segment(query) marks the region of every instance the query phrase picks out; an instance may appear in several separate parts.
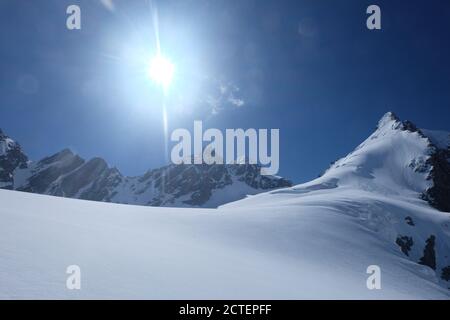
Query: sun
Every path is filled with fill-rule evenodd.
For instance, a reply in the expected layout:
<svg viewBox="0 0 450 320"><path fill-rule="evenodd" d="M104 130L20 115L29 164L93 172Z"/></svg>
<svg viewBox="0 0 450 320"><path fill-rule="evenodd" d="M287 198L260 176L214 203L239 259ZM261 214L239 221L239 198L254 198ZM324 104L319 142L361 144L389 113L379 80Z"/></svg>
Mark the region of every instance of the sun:
<svg viewBox="0 0 450 320"><path fill-rule="evenodd" d="M164 90L167 90L172 80L175 68L173 64L166 58L160 55L157 55L151 60L149 70L149 75L152 80L157 84L162 86Z"/></svg>

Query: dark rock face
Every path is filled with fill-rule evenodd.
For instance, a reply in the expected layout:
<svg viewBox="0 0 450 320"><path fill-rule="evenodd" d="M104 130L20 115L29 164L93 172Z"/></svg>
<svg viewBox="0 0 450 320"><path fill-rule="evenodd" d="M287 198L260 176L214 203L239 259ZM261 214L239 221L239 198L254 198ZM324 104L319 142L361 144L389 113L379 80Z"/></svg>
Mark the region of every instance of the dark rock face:
<svg viewBox="0 0 450 320"><path fill-rule="evenodd" d="M0 133L0 148L0 188L15 189L21 191L89 200L157 206L176 206L181 205L202 207L215 194L227 201L236 201L246 195L237 193L229 195L230 189L225 190L226 187L240 184L240 188L249 188L252 194L279 188L292 186L291 182L283 178L260 175L261 166L248 164L240 165L170 165L150 171L140 177L125 177L115 168L109 168L106 162L100 158L96 158L86 161L67 149L45 158L36 163L29 163L26 155L22 153L19 145L2 133ZM22 177L19 184L15 179L15 169L25 169L19 172Z"/></svg>
<svg viewBox="0 0 450 320"><path fill-rule="evenodd" d="M400 247L402 252L407 256L409 256L409 252L414 243L412 237L404 236L398 236L396 240L396 244Z"/></svg>
<svg viewBox="0 0 450 320"><path fill-rule="evenodd" d="M422 167L414 165L415 170L423 172L427 171L430 167L431 170L427 178L433 182L433 186L424 192L421 196L422 199L427 201L433 207L441 211L450 212L450 145L445 149L440 148L432 142L431 138L425 135L423 131L417 128L416 125L409 121L402 121L392 112L387 114L391 119L396 121L400 130L418 133L422 138L426 138L429 142L430 151L431 151L430 157Z"/></svg>
<svg viewBox="0 0 450 320"><path fill-rule="evenodd" d="M433 182L433 186L423 193L422 198L430 203L432 206L441 211L450 212L450 150L435 149L437 150L433 153L428 161L430 166L433 166L429 177Z"/></svg>
<svg viewBox="0 0 450 320"><path fill-rule="evenodd" d="M405 217L405 221L408 225L413 226L415 226L415 224L413 220L410 216L406 216L408 217Z"/></svg>
<svg viewBox="0 0 450 320"><path fill-rule="evenodd" d="M450 281L450 266L448 266L444 268L443 267L441 277L443 280Z"/></svg>
<svg viewBox="0 0 450 320"><path fill-rule="evenodd" d="M102 159L98 158L94 158L78 167L60 179L59 183L53 185L50 192L54 195L69 197L75 197L80 190L96 180L101 176L104 171L108 169L106 162Z"/></svg>
<svg viewBox="0 0 450 320"><path fill-rule="evenodd" d="M13 141L0 130L0 187L6 189L13 189L13 180L14 170L17 168L26 168L27 166L28 160L27 156L23 153L19 144Z"/></svg>
<svg viewBox="0 0 450 320"><path fill-rule="evenodd" d="M260 166L247 164L239 165L208 165L204 164L196 165L183 164L181 165L170 165L147 173L140 181L141 183L148 181L147 188L152 186L151 181L154 181L153 186L157 191L155 196L148 204L152 206L169 205L174 204L177 199L189 197L182 203L192 206L202 206L210 199L213 193L232 185L237 181L242 182L251 188L263 191L292 186L291 182L285 179L265 176L260 176ZM145 193L145 189L139 191Z"/></svg>
<svg viewBox="0 0 450 320"><path fill-rule="evenodd" d="M434 270L436 270L436 265L435 244L435 237L436 236L432 235L426 240L426 245L424 249L423 257L421 258L420 259L419 264L425 265L428 266Z"/></svg>
<svg viewBox="0 0 450 320"><path fill-rule="evenodd" d="M113 189L119 185L123 178L120 173L116 168L107 168L101 172L97 179L93 180L89 187L84 189L79 196L80 199L88 200L101 201L111 202L111 197L115 196Z"/></svg>
<svg viewBox="0 0 450 320"><path fill-rule="evenodd" d="M30 177L26 186L19 187L18 190L21 191L44 194L47 190L51 189L52 185L61 177L71 172L80 166L84 164L84 160L78 156L73 154L70 150L66 149L50 157L45 158L37 163L37 166L33 170L34 174ZM55 191L48 193L53 195L62 196L65 194L59 190L53 190Z"/></svg>

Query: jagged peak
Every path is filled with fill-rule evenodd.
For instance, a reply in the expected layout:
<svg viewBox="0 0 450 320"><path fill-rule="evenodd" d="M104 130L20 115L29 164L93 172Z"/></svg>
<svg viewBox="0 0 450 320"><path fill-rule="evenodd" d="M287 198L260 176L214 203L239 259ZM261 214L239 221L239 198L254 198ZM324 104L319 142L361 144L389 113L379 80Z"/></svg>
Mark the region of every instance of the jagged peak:
<svg viewBox="0 0 450 320"><path fill-rule="evenodd" d="M401 121L399 117L393 112L389 111L390 112L385 113L379 121L378 124L377 128L379 129L384 127L388 125L391 125L395 123L400 123Z"/></svg>
<svg viewBox="0 0 450 320"><path fill-rule="evenodd" d="M60 159L62 158L75 156L74 152L72 152L72 150L68 148L64 148L64 149L60 151L49 157L50 158L56 158Z"/></svg>
<svg viewBox="0 0 450 320"><path fill-rule="evenodd" d="M9 135L7 135L3 132L1 128L0 129L0 139L3 140L10 137L7 136Z"/></svg>
<svg viewBox="0 0 450 320"><path fill-rule="evenodd" d="M100 167L105 169L108 168L108 164L107 163L103 158L99 157L94 157L87 161L84 165L87 166L91 166Z"/></svg>
<svg viewBox="0 0 450 320"><path fill-rule="evenodd" d="M56 161L60 161L64 159L70 158L77 157L70 149L66 148L58 152L39 161L40 164L49 164ZM84 160L80 158L83 162L84 162Z"/></svg>
<svg viewBox="0 0 450 320"><path fill-rule="evenodd" d="M416 132L423 137L425 137L425 136L417 126L412 122L408 120L403 120L403 121L393 112L389 111L379 120L377 128L377 131L390 130L388 129L395 130L399 130L412 132Z"/></svg>
<svg viewBox="0 0 450 320"><path fill-rule="evenodd" d="M4 140L8 139L10 141L8 142L13 142L15 144L19 145L19 143L18 143L13 139L9 136L0 128L0 140L4 141Z"/></svg>

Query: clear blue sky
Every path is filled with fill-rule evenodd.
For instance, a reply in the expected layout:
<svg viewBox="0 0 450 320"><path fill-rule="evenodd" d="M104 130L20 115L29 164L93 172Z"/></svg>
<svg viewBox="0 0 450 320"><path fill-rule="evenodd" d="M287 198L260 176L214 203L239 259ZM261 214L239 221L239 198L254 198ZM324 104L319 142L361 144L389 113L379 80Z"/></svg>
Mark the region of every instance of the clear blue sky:
<svg viewBox="0 0 450 320"><path fill-rule="evenodd" d="M280 174L300 183L315 177L332 161L348 153L372 132L379 118L387 111L394 111L403 119L409 119L420 127L450 131L450 4L449 0L415 1L316 0L272 1L251 0L183 1L158 1L160 37L163 52L175 65L175 76L167 97L170 131L181 126L191 129L194 120L204 120L204 127L229 128L280 128ZM21 143L29 157L36 160L68 147L85 158L100 156L127 175L136 175L165 164L164 141L160 90L146 76L146 63L155 53L155 38L148 0L113 0L113 11L98 0L45 0L40 1L2 0L0 4L0 128ZM382 9L382 31L369 31L366 27L366 7L377 3ZM82 30L72 31L66 29L66 7L77 3L82 9Z"/></svg>

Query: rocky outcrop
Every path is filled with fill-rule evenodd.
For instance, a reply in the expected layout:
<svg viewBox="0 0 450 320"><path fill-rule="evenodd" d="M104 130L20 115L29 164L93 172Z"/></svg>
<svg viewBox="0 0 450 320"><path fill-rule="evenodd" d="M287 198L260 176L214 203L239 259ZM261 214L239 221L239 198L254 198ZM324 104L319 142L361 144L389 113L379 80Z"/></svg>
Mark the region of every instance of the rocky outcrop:
<svg viewBox="0 0 450 320"><path fill-rule="evenodd" d="M432 169L430 173L429 178L433 183L432 187L427 190L423 193L422 198L428 202L437 209L441 211L450 212L450 150L443 150L436 148L434 153L430 157L428 161L429 164Z"/></svg>
<svg viewBox="0 0 450 320"><path fill-rule="evenodd" d="M11 139L3 133L0 128L0 188L7 189L13 189L14 171L17 168L26 168L28 162L28 158L22 151L20 145Z"/></svg>
<svg viewBox="0 0 450 320"><path fill-rule="evenodd" d="M402 252L407 256L409 256L409 252L414 243L412 237L404 236L398 236L396 240L396 244L400 247Z"/></svg>
<svg viewBox="0 0 450 320"><path fill-rule="evenodd" d="M436 239L434 235L431 235L426 241L426 245L424 249L423 256L418 263L429 267L433 269L434 270L436 270L436 264L435 243L435 239Z"/></svg>

